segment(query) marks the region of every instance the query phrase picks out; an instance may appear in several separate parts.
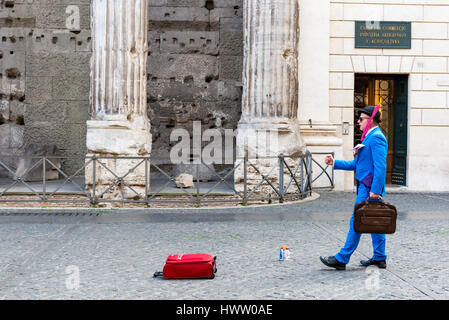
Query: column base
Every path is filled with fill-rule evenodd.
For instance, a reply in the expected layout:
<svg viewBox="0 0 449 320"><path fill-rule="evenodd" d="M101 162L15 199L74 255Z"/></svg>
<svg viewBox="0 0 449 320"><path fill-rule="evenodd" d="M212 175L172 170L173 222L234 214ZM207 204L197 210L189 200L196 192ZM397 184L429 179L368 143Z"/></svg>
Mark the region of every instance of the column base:
<svg viewBox="0 0 449 320"><path fill-rule="evenodd" d="M317 161L324 169L327 166L324 161L325 156L333 151L335 159L343 159L343 139L337 136L337 126L328 122L313 122L312 124L308 123L301 123L300 130L308 149L313 155L313 159ZM334 190L339 191L344 190L344 181L343 172L339 171L334 171ZM313 187L329 187L331 184L328 177L324 174L314 182ZM312 168L315 178L324 170L314 163ZM327 173L331 176L332 172L332 168L327 168Z"/></svg>
<svg viewBox="0 0 449 320"><path fill-rule="evenodd" d="M255 122L239 122L237 130L238 132L236 140L236 153L237 157L242 157L246 156L250 158L275 157L281 154L288 156L299 156L305 154L306 150L306 146L300 134L300 124L296 121L289 120L274 122L271 118L270 120Z"/></svg>
<svg viewBox="0 0 449 320"><path fill-rule="evenodd" d="M247 157L248 161L246 168L246 185L247 195L251 193L265 176L272 186L266 181L261 184L250 198L260 198L277 197L280 195L273 189L280 190L281 171L279 155L284 155L286 164L283 163L283 174L284 189L291 178L287 165L293 172L301 158L307 152L305 144L300 136L299 123L290 120L275 122L271 119L266 121L246 123L239 123L238 128L236 152L237 158L237 163L242 162L239 167L235 170L234 177L235 187L236 191L243 193L245 188L245 167L242 158ZM292 194L300 192L293 180L288 189L284 191L284 194ZM300 186L303 182L300 177L300 170L298 170L296 178Z"/></svg>
<svg viewBox="0 0 449 320"><path fill-rule="evenodd" d="M150 187L150 169L151 137L149 120L144 116L137 116L129 120L116 116L107 120L93 120L87 121L87 134L86 141L88 153L86 158L85 181L87 191L92 192L95 187L95 196L101 200L145 199ZM96 161L91 161L93 156Z"/></svg>

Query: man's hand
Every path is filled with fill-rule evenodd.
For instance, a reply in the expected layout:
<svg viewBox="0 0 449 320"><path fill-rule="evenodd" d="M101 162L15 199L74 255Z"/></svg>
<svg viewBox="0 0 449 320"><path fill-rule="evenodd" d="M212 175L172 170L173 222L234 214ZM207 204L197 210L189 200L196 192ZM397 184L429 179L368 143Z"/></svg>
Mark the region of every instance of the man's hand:
<svg viewBox="0 0 449 320"><path fill-rule="evenodd" d="M370 192L370 199L381 199L381 195L380 195Z"/></svg>
<svg viewBox="0 0 449 320"><path fill-rule="evenodd" d="M328 166L329 165L333 166L334 164L334 160L332 156L331 155L327 155L325 158L325 162Z"/></svg>

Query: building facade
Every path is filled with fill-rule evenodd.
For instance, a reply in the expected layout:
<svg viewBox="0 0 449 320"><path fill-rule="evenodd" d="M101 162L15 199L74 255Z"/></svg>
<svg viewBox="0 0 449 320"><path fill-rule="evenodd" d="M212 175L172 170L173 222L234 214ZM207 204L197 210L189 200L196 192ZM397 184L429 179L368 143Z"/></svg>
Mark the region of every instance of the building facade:
<svg viewBox="0 0 449 320"><path fill-rule="evenodd" d="M382 127L389 141L389 148L387 182L406 186L408 190L421 191L449 191L448 175L449 167L445 162L449 154L444 136L449 133L449 8L449 2L441 0L417 1L410 0L400 1L330 1L329 53L330 57L329 76L329 111L330 121L339 126L339 134L343 141L343 153L345 158L351 158L351 147L359 134L353 130L354 119L354 110L366 104L382 104L383 112L383 120ZM354 21L391 21L408 22L411 26L410 49L394 48L355 48L356 33ZM346 175L344 185L346 189L353 185L352 176ZM349 123L349 135L343 135L345 123Z"/></svg>
<svg viewBox="0 0 449 320"><path fill-rule="evenodd" d="M285 106L288 131L298 135L297 150L304 143L311 152L334 152L337 158L349 160L353 157L352 148L361 136L355 127L357 110L367 105L382 104L382 128L389 142L387 183L414 191L449 191L449 147L444 136L449 133L449 3L445 0L319 0L259 0L132 0L101 11L101 5L107 5L107 0L79 0L69 4L50 1L3 1L0 10L0 154L20 154L29 143L55 143L67 159L63 166L67 172L76 172L90 151L105 152L104 147L115 147L94 135L89 140L89 128L99 131L111 129L111 121L120 121L123 128L137 129L143 145L123 154L148 154L156 163L169 163L170 133L175 128L185 128L192 133L194 121L201 121L202 129L216 128L221 130L243 128L254 118L248 106L248 96L289 96ZM287 71L284 76L275 77L266 84L288 82L288 93L273 85L267 92L254 85L250 91L245 85L262 73L280 75L283 62ZM350 172L335 172L336 190L354 190L354 175ZM263 119L249 124L281 128L286 122L271 113L264 114L262 101L259 109ZM131 76L134 84L131 91L138 100L124 104L125 91L132 87L113 84ZM136 68L125 72L110 72L108 81L106 70L124 70L126 61L135 61ZM135 36L137 47L117 40ZM135 116L129 119L119 115L125 109ZM126 17L141 22L126 26ZM263 60L262 69L250 63ZM99 34L104 34L102 42L96 42ZM118 54L121 50L128 52L130 56ZM255 30L255 38L246 38ZM103 91L108 82L111 90ZM281 13L286 19L275 19ZM316 155L318 162L324 156ZM138 122L127 123L132 118ZM114 64L123 68L114 69Z"/></svg>

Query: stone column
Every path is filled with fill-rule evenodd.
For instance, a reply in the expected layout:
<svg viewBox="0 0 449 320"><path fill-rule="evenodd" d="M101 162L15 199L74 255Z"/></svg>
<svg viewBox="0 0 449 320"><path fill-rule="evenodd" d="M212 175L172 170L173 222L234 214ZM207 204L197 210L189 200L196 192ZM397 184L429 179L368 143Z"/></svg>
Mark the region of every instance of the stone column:
<svg viewBox="0 0 449 320"><path fill-rule="evenodd" d="M301 134L310 152L334 152L337 159L342 159L342 138L337 136L337 126L330 122L330 98L329 83L330 61L330 0L322 0L318 1L300 1L300 19L299 58L299 93L298 116L301 126ZM313 184L317 187L330 185L325 174ZM343 172L335 171L336 190L340 190L343 179L340 176ZM314 159L324 166L324 155L315 154ZM315 165L313 171L318 175L323 170Z"/></svg>
<svg viewBox="0 0 449 320"><path fill-rule="evenodd" d="M247 156L251 158L283 155L302 155L305 151L305 145L300 136L299 123L297 118L298 94L298 51L299 29L299 5L298 0L262 0L258 1L244 0L244 54L243 79L242 114L238 127L237 144L237 157ZM274 164L273 160L259 160L258 164L267 168ZM242 182L242 171L237 169L235 177L236 185ZM257 180L257 175L250 179Z"/></svg>
<svg viewBox="0 0 449 320"><path fill-rule="evenodd" d="M86 140L88 155L107 156L123 156L130 157L142 156L149 157L151 150L150 122L147 116L146 69L148 46L148 0L93 0L91 7L92 34L91 85L91 118L87 123L87 136ZM119 177L124 175L142 160L136 160L111 159L101 161ZM135 190L141 190L145 185L145 179L149 179L149 172L145 173L145 164L141 164L124 180ZM96 177L97 195L115 182L116 178L101 165L96 165ZM116 198L120 193L128 198L138 197L135 193L123 184L119 184L105 196L109 198ZM92 188L92 167L86 167L86 184Z"/></svg>

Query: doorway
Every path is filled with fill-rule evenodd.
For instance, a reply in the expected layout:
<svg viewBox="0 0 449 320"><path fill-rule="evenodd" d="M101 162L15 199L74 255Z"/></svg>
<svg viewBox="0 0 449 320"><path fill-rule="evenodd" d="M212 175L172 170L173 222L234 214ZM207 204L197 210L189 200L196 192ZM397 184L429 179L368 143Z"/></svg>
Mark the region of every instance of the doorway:
<svg viewBox="0 0 449 320"><path fill-rule="evenodd" d="M406 176L407 150L408 107L408 75L390 75L368 74L357 74L355 78L354 103L354 145L360 144L362 133L357 126L358 112L365 107L369 105L381 105L382 119L380 127L387 139L388 145L386 185L392 185L405 186L407 181Z"/></svg>

